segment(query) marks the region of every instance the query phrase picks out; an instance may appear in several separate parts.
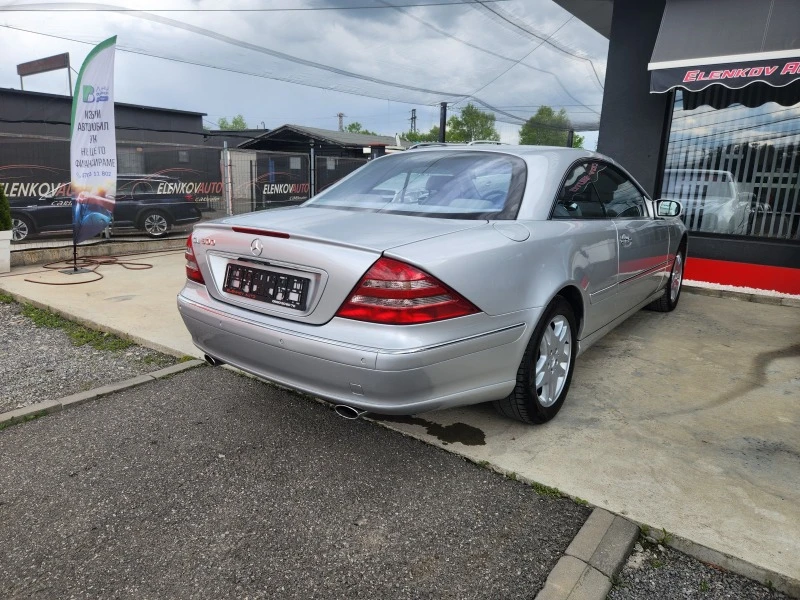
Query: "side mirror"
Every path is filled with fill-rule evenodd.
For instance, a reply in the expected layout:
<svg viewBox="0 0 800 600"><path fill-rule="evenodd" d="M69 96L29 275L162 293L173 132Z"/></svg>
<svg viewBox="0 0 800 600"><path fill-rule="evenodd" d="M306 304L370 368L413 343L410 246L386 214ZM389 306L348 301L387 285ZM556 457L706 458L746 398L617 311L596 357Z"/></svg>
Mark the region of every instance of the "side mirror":
<svg viewBox="0 0 800 600"><path fill-rule="evenodd" d="M681 214L682 206L680 202L673 200L658 200L656 204L657 206L657 217L677 217Z"/></svg>

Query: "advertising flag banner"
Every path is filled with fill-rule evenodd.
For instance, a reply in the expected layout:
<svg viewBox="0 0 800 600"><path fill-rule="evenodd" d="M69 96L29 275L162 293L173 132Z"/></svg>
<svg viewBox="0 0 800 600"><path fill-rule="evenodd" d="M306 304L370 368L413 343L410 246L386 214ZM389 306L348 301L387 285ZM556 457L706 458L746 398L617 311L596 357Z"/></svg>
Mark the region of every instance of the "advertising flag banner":
<svg viewBox="0 0 800 600"><path fill-rule="evenodd" d="M89 54L81 67L75 87L72 109L70 146L71 178L71 190L73 214L73 243L77 244L98 234L111 224L115 201L117 168L113 81L116 35L97 45Z"/></svg>

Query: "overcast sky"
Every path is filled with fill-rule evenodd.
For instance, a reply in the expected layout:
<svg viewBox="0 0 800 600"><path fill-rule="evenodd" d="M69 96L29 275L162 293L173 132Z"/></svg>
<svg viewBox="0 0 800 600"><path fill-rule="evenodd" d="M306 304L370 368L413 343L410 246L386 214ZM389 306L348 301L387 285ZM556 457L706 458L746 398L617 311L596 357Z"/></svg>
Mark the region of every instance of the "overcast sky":
<svg viewBox="0 0 800 600"><path fill-rule="evenodd" d="M608 41L550 0L505 0L471 4L460 0L267 0L236 3L236 11L225 11L220 3L203 0L138 0L135 11L118 12L115 8L135 6L133 2L112 4L0 0L0 87L20 88L15 64L68 51L76 71L93 44L113 35L119 36L115 73L116 101L208 113L205 124L214 129L218 118L243 114L250 126L272 128L287 123L337 129L337 112L345 113L345 124L356 121L382 135L408 131L411 108L417 108L417 128L425 131L438 122L438 102L449 101L455 109L477 99L496 110L502 141L517 142L520 123L543 104L566 109L577 128L596 126L599 117ZM26 90L68 94L67 74L63 71L26 77ZM596 144L596 134L587 135L587 148ZM312 10L262 10L287 8Z"/></svg>

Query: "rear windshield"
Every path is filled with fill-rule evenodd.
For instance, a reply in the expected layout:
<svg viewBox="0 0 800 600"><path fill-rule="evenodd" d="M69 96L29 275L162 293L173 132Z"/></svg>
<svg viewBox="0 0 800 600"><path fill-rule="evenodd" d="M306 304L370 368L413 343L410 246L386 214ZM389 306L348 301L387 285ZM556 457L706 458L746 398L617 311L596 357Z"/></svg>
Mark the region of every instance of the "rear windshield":
<svg viewBox="0 0 800 600"><path fill-rule="evenodd" d="M309 200L305 205L350 210L381 212L442 218L508 220L516 218L524 190L526 169L524 161L517 157L496 153L455 151L451 150L398 153L369 163L345 179Z"/></svg>

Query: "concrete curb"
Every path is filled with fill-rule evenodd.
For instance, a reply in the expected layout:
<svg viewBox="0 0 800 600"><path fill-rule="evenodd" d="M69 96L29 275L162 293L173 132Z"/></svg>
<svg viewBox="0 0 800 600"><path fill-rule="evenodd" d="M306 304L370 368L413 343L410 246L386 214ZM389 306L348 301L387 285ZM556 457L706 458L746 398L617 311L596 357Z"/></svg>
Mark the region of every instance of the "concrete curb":
<svg viewBox="0 0 800 600"><path fill-rule="evenodd" d="M57 400L50 400L34 404L0 414L0 427L11 425L80 405L86 402L120 391L131 388L176 374L203 365L205 361L197 360L191 360L120 382L106 385L95 389L70 395Z"/></svg>
<svg viewBox="0 0 800 600"><path fill-rule="evenodd" d="M748 562L741 559L707 547L670 533L666 539L651 535L644 535L649 541L673 548L702 562L745 577L761 583L792 598L800 598L800 580L794 579Z"/></svg>
<svg viewBox="0 0 800 600"><path fill-rule="evenodd" d="M789 298L728 290L715 289L688 285L684 285L682 289L685 292L697 295L722 298L731 298L743 301L773 305L787 306L789 307L800 308L800 299L794 298Z"/></svg>
<svg viewBox="0 0 800 600"><path fill-rule="evenodd" d="M548 577L543 588L536 596L536 600L602 600L606 598L612 586L612 580L619 572L630 554L639 535L638 525L603 509L595 508Z"/></svg>
<svg viewBox="0 0 800 600"><path fill-rule="evenodd" d="M125 242L101 242L79 246L79 254L81 258L89 258L113 255L135 255L167 250L179 250L185 248L187 232L185 237L157 240L149 240ZM28 266L72 259L72 246L64 247L19 249L11 248L11 267Z"/></svg>

